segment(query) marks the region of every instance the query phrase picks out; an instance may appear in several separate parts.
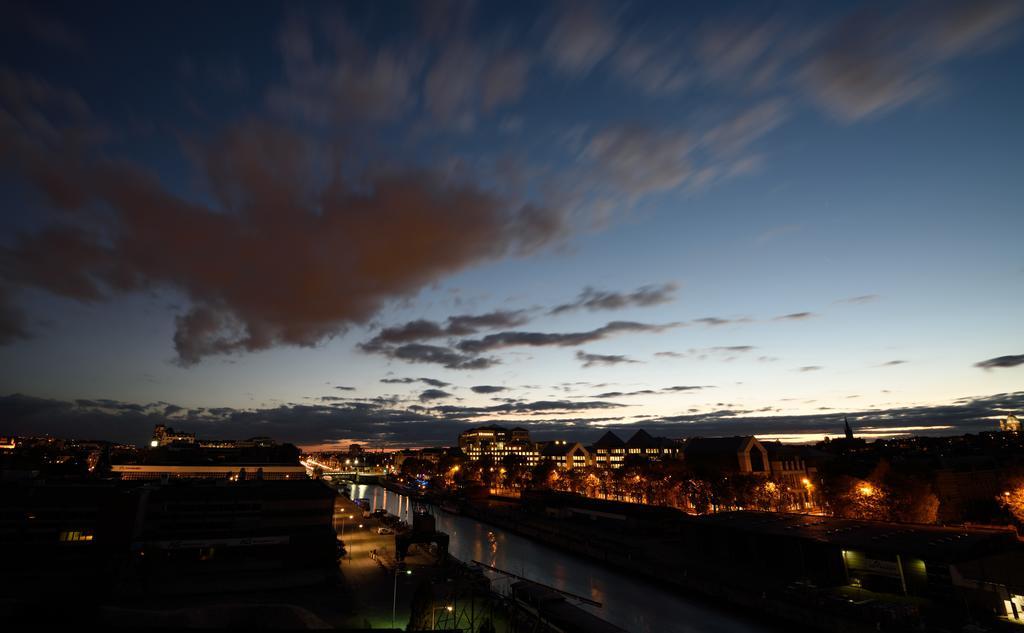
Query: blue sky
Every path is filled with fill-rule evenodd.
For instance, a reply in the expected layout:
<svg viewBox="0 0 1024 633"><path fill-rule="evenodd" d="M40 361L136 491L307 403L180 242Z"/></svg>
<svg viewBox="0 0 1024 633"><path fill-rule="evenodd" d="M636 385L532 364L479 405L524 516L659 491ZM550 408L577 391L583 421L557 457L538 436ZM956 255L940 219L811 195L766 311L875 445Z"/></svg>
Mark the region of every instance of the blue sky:
<svg viewBox="0 0 1024 633"><path fill-rule="evenodd" d="M207 13L167 3L142 10L123 4L6 4L0 68L0 200L0 389L7 412L0 432L89 433L136 440L159 418L214 435L247 433L266 423L285 438L311 446L356 440L390 444L439 442L482 420L530 425L538 436L594 433L644 424L670 436L741 432L814 439L847 413L864 428L982 429L1021 400L1024 287L1024 188L1021 8L1017 2L800 4L560 3L218 4Z"/></svg>

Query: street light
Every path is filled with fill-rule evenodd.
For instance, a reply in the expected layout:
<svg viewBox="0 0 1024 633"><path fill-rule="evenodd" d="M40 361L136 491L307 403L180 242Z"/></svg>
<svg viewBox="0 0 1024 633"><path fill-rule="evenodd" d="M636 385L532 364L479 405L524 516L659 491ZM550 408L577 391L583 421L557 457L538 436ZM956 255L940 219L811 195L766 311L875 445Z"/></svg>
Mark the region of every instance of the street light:
<svg viewBox="0 0 1024 633"><path fill-rule="evenodd" d="M345 528L346 518L344 515L342 518L341 539L344 540L344 532ZM347 515L347 520L351 520L355 517L354 516L350 514L351 515Z"/></svg>
<svg viewBox="0 0 1024 633"><path fill-rule="evenodd" d="M435 630L435 622L434 615L438 610L442 609L447 610L450 614L453 610L453 605L445 605L442 607L433 607L431 611L431 630Z"/></svg>
<svg viewBox="0 0 1024 633"><path fill-rule="evenodd" d="M393 601L392 624L393 629L395 625L396 614L397 598L397 579L401 570L396 565L394 575ZM411 575L413 571L406 569L405 572L406 575Z"/></svg>

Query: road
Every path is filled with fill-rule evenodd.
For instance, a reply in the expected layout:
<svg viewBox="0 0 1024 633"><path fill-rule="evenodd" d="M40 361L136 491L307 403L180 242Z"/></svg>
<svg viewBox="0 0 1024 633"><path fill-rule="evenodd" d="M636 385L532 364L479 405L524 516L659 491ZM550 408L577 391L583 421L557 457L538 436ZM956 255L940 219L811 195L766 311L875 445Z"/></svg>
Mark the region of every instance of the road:
<svg viewBox="0 0 1024 633"><path fill-rule="evenodd" d="M378 535L377 530L382 524L374 518L362 518L362 509L346 497L337 496L334 516L336 529L340 536L343 530L347 554L340 564L342 573L353 594L353 606L355 613L349 624L353 626L380 628L391 628L393 599L397 587L397 599L395 627L403 630L408 621L411 599L419 582L432 577L434 572L433 561L423 554L411 551L406 560L406 568L412 574L396 573L370 554L376 551L389 567L394 559L395 547L395 535Z"/></svg>

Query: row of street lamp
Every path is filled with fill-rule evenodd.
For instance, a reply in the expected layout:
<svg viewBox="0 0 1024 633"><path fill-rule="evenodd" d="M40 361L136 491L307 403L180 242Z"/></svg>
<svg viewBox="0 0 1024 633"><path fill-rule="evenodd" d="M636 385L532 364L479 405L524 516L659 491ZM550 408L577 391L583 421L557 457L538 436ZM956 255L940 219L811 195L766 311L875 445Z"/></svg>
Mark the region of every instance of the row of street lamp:
<svg viewBox="0 0 1024 633"><path fill-rule="evenodd" d="M397 579L403 573L408 576L412 575L412 571L408 569L403 569L396 565L394 570L393 593L392 624L393 629L395 625L397 612ZM435 630L435 616L436 612L443 609L450 613L454 610L452 605L443 605L445 606L431 608L431 630ZM353 514L350 514L341 516L341 527L340 538L344 542L345 525L347 521L355 519ZM364 524L360 523L357 528L364 529ZM349 551L349 557L351 560L351 555Z"/></svg>

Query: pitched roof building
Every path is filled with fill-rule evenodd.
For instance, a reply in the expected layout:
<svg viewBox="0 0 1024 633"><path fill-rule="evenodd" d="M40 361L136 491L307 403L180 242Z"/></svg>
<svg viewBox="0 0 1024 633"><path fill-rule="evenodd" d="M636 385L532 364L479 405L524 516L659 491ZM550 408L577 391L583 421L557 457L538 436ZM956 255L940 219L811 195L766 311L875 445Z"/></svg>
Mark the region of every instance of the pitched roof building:
<svg viewBox="0 0 1024 633"><path fill-rule="evenodd" d="M767 449L753 436L733 436L735 437L692 438L687 441L684 452L686 462L695 468L737 473L753 473L766 475L770 473L770 467Z"/></svg>

